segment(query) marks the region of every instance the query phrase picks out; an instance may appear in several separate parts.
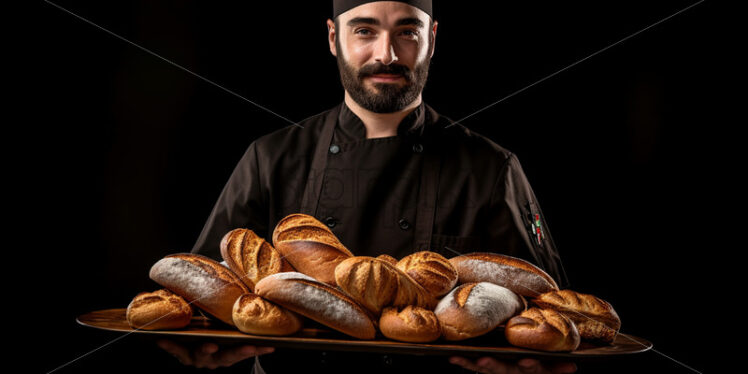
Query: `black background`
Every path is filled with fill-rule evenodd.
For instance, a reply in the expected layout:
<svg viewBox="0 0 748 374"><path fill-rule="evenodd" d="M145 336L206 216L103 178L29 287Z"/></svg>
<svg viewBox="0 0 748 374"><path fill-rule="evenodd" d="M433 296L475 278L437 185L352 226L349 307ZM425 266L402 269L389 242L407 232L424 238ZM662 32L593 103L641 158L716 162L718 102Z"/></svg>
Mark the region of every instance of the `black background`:
<svg viewBox="0 0 748 374"><path fill-rule="evenodd" d="M702 372L708 364L702 348L707 335L698 327L707 293L709 258L720 253L734 234L731 223L739 213L732 198L735 171L728 120L721 115L727 105L725 74L727 32L721 21L722 9L709 0L523 91L462 122L517 154L538 196L574 290L597 295L612 303L623 321L622 331L652 340L657 351L605 363L581 364L579 372L691 372L673 359ZM24 154L12 162L20 171L16 236L23 242L17 253L35 265L25 284L30 292L45 292L22 317L36 327L31 349L34 371L48 372L118 337L76 325L75 316L89 311L127 306L134 294L159 288L148 277L149 266L168 253L189 251L233 167L252 140L289 123L48 3L40 2L36 8L33 51L39 55L29 63L29 116L35 125L23 128ZM326 20L332 12L330 2L272 2L261 7L254 2L135 1L77 2L60 0L54 3L110 31L291 120L298 121L333 107L343 98L335 59L328 50ZM423 99L441 113L457 121L693 4L689 1L527 2L441 2L436 2L437 45ZM147 341L129 335L69 364L57 372L134 371L148 360L147 369L181 369L181 365ZM233 368L248 373L248 361ZM42 279L43 289L30 285Z"/></svg>

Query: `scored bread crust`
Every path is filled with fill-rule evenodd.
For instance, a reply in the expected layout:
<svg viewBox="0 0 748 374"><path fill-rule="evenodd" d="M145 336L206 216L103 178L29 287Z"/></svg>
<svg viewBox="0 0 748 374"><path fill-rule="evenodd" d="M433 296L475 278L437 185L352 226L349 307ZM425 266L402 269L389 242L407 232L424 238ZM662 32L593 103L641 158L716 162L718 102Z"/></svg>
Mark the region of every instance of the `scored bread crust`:
<svg viewBox="0 0 748 374"><path fill-rule="evenodd" d="M544 293L531 301L542 308L558 310L575 323L582 339L599 341L607 343L613 343L621 325L621 320L610 303L593 295L580 293L570 290L561 290Z"/></svg>
<svg viewBox="0 0 748 374"><path fill-rule="evenodd" d="M428 291L436 297L442 296L452 290L457 283L458 279L458 275L457 271L451 263L443 256L435 252L429 251L421 251L409 255L403 258L396 264L397 268L407 274Z"/></svg>
<svg viewBox="0 0 748 374"><path fill-rule="evenodd" d="M409 305L404 308L388 307L383 310L379 322L379 328L383 335L388 338L401 341L417 343L423 343L435 341L441 336L441 327L437 318L434 312L430 310L415 306Z"/></svg>
<svg viewBox="0 0 748 374"><path fill-rule="evenodd" d="M558 286L553 278L540 268L522 259L510 256L493 253L477 252L453 257L449 261L457 270L459 278L459 283L482 282L490 282L508 288L519 295L533 297L549 291L558 290Z"/></svg>
<svg viewBox="0 0 748 374"><path fill-rule="evenodd" d="M290 264L297 271L310 276L320 281L335 286L334 272L335 268L339 263L353 255L338 239L328 227L314 217L298 213L289 215L280 220L273 231L272 241L275 248Z"/></svg>
<svg viewBox="0 0 748 374"><path fill-rule="evenodd" d="M506 325L505 335L509 343L516 346L545 351L573 351L580 345L580 335L574 322L560 312L550 309L531 308L508 320Z"/></svg>
<svg viewBox="0 0 748 374"><path fill-rule="evenodd" d="M264 299L256 294L247 293L241 296L237 299L234 305L232 315L235 326L241 331L249 334L281 336L293 334L301 329L303 325L301 318L295 313L271 302Z"/></svg>
<svg viewBox="0 0 748 374"><path fill-rule="evenodd" d="M444 338L448 340L462 340L482 335L489 332L519 312L524 308L524 303L519 295L506 288L486 282L466 283L455 288L441 300L434 311L441 325Z"/></svg>
<svg viewBox="0 0 748 374"><path fill-rule="evenodd" d="M254 285L261 279L268 275L280 272L294 271L293 269L277 250L270 245L267 241L257 235L251 230L243 228L238 228L227 233L222 239L220 245L220 252L222 257L230 269L240 277L243 282L250 290L254 290Z"/></svg>
<svg viewBox="0 0 748 374"><path fill-rule="evenodd" d="M376 335L376 328L372 317L367 310L341 291L329 285L299 272L286 272L271 275L260 280L256 286L256 293L261 297L336 330L357 338L365 340L372 340Z"/></svg>
<svg viewBox="0 0 748 374"><path fill-rule="evenodd" d="M233 326L232 311L234 303L240 295L251 292L244 283L230 270L211 258L196 254L173 254L162 258L151 267L149 275L151 279L203 310L226 323Z"/></svg>
<svg viewBox="0 0 748 374"><path fill-rule="evenodd" d="M335 268L335 278L337 286L370 311L376 316L380 315L383 308L387 306L403 307L409 305L413 305L433 309L436 304L436 299L424 288L409 276L387 261L372 257L364 256L354 256L343 261Z"/></svg>
<svg viewBox="0 0 748 374"><path fill-rule="evenodd" d="M152 292L143 292L136 295L127 308L126 313L126 318L129 325L134 328L144 330L158 330L179 329L188 325L192 319L193 313L192 307L181 297L166 289L162 289Z"/></svg>

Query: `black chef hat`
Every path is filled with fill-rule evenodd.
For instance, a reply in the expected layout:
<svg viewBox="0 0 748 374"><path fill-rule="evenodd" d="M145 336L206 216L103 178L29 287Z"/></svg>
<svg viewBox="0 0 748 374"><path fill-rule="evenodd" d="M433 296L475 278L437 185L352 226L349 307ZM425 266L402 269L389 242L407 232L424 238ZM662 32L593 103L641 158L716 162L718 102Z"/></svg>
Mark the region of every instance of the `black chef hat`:
<svg viewBox="0 0 748 374"><path fill-rule="evenodd" d="M346 11L356 7L363 4L382 0L333 0L333 19L337 17ZM405 1L401 0L393 0L405 3L418 8L422 10L426 13L433 19L432 0L409 0Z"/></svg>

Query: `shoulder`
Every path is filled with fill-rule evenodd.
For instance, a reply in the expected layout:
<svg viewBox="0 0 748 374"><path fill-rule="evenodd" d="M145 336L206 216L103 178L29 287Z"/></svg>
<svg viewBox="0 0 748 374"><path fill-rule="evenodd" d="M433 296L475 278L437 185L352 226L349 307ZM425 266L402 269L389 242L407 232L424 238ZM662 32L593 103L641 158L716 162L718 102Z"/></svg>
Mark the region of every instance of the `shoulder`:
<svg viewBox="0 0 748 374"><path fill-rule="evenodd" d="M283 152L304 153L316 144L316 140L320 135L323 125L328 117L337 113L338 106L336 106L302 120L297 123L288 125L270 133L258 137L253 143L257 150L258 154L265 155L277 154Z"/></svg>

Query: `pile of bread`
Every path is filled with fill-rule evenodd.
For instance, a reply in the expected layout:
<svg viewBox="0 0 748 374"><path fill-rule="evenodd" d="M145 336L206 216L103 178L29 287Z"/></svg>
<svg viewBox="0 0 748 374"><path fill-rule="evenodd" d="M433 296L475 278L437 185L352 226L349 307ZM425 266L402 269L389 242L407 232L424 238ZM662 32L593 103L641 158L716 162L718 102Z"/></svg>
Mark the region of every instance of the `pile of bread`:
<svg viewBox="0 0 748 374"><path fill-rule="evenodd" d="M581 339L611 343L620 329L620 320L610 304L594 296L560 289L549 275L529 262L513 257L491 253L471 253L447 259L439 254L428 251L414 253L399 260L387 255L376 257L354 256L323 223L308 215L292 214L281 220L273 230L272 245L248 229L235 229L225 235L220 243L221 253L226 265L197 254L172 254L158 261L150 269L150 277L166 289L137 295L127 309L127 320L134 329L178 329L189 325L195 307L243 332L258 335L290 335L300 331L306 317L357 339L372 340L380 332L384 337L399 341L423 343L439 340L456 341L477 337L503 326L507 342L517 346L548 351L572 351L578 347Z"/></svg>

